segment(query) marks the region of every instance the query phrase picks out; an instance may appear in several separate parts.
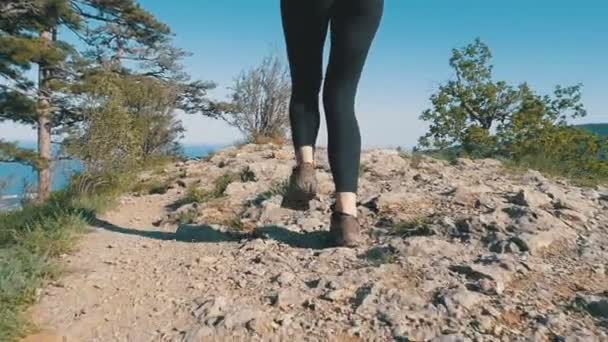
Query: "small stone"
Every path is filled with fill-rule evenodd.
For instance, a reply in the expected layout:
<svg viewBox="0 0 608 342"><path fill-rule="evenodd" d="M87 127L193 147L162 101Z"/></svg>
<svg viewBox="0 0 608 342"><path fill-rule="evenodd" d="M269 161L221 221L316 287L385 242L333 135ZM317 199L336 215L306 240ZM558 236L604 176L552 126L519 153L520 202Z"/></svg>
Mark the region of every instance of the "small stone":
<svg viewBox="0 0 608 342"><path fill-rule="evenodd" d="M295 278L295 276L293 273L289 272L283 272L276 277L276 282L282 286L286 286L291 284Z"/></svg>
<svg viewBox="0 0 608 342"><path fill-rule="evenodd" d="M596 317L604 318L608 318L608 297L592 296L582 295L578 295L575 300L575 303L581 307L586 310L592 315Z"/></svg>
<svg viewBox="0 0 608 342"><path fill-rule="evenodd" d="M487 316L482 316L476 321L479 329L481 333L487 334L491 334L493 332L494 328L494 321L491 317Z"/></svg>
<svg viewBox="0 0 608 342"><path fill-rule="evenodd" d="M204 301L194 310L193 315L197 318L202 322L206 322L210 319L214 319L223 315L228 305L226 298L220 296L213 299Z"/></svg>
<svg viewBox="0 0 608 342"><path fill-rule="evenodd" d="M567 209L562 209L557 212L558 217L562 218L571 222L576 222L584 224L588 222L589 221L588 217L583 214L573 210Z"/></svg>
<svg viewBox="0 0 608 342"><path fill-rule="evenodd" d="M490 279L486 278L483 278L478 281L478 286L482 293L489 294L501 294L504 289L498 286L496 282Z"/></svg>
<svg viewBox="0 0 608 342"><path fill-rule="evenodd" d="M205 340L205 338L213 335L214 333L214 329L209 327L196 326L188 330L182 340L182 342L197 342Z"/></svg>
<svg viewBox="0 0 608 342"><path fill-rule="evenodd" d="M231 312L230 312L225 315L223 320L222 325L228 329L232 329L236 327L244 325L250 321L262 316L260 312L256 310L247 308L240 308L236 310Z"/></svg>
<svg viewBox="0 0 608 342"><path fill-rule="evenodd" d="M332 290L323 295L323 299L325 299L336 302L341 302L354 297L354 292L352 289L346 288L342 288L338 289Z"/></svg>
<svg viewBox="0 0 608 342"><path fill-rule="evenodd" d="M444 335L437 337L431 341L435 342L464 342L468 340L466 339L462 336L454 334L449 334L451 335Z"/></svg>
<svg viewBox="0 0 608 342"><path fill-rule="evenodd" d="M267 321L261 318L256 318L251 320L246 323L246 327L247 329L260 335L264 335L268 333L270 331L270 327Z"/></svg>
<svg viewBox="0 0 608 342"><path fill-rule="evenodd" d="M276 321L277 322L281 324L281 326L285 327L289 326L292 322L293 316L293 314L285 313L277 318Z"/></svg>
<svg viewBox="0 0 608 342"><path fill-rule="evenodd" d="M283 289L278 292L274 297L274 305L280 308L284 308L292 306L297 306L302 304L307 298L299 291L292 289Z"/></svg>
<svg viewBox="0 0 608 342"><path fill-rule="evenodd" d="M526 189L522 189L512 198L512 202L519 205L523 206L532 207L545 207L550 204L551 200L548 196L543 193L534 190Z"/></svg>

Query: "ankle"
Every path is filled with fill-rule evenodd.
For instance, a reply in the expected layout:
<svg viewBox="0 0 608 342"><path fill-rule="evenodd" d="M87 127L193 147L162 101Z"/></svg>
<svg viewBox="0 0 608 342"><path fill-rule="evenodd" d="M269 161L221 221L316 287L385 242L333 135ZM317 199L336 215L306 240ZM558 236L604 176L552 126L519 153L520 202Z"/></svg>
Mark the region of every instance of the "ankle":
<svg viewBox="0 0 608 342"><path fill-rule="evenodd" d="M296 149L296 156L297 164L300 165L306 164L310 164L314 165L314 148L311 146L303 146Z"/></svg>
<svg viewBox="0 0 608 342"><path fill-rule="evenodd" d="M336 194L335 210L352 216L357 217L357 207L356 205L357 201L355 193L342 193L340 192Z"/></svg>

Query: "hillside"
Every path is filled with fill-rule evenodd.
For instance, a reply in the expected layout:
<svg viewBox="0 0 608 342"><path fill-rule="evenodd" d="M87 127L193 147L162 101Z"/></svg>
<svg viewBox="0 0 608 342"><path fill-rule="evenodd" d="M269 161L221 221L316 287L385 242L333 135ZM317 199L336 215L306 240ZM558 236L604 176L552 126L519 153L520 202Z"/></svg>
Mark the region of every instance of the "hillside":
<svg viewBox="0 0 608 342"><path fill-rule="evenodd" d="M177 163L160 172L142 175L142 194L125 195L116 209L99 218L77 252L64 258L68 262L69 274L41 291L41 301L31 312L37 323L69 341L298 341L470 341L559 340L598 341L608 339L608 248L608 188L585 189L545 178L539 172L514 173L504 168L499 161L459 159L454 163L423 157L406 157L393 150L372 150L362 153L359 216L365 227L365 242L357 249L333 248L327 241L332 185L325 149L319 149L320 193L305 213L281 207L284 183L293 165L291 148L268 145L247 145L223 149L206 160Z"/></svg>
<svg viewBox="0 0 608 342"><path fill-rule="evenodd" d="M594 124L589 124L577 125L577 127L583 128L588 130L594 133L598 134L602 136L608 136L608 123L596 123Z"/></svg>

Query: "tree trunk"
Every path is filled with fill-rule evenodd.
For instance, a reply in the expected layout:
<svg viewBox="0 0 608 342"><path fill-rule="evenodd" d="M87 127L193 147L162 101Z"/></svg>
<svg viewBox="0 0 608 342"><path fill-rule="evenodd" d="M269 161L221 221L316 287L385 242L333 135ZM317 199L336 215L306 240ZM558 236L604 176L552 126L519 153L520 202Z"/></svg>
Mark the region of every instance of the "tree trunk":
<svg viewBox="0 0 608 342"><path fill-rule="evenodd" d="M49 75L49 70L43 65L39 65L38 88L39 101L37 110L38 152L40 160L39 165L37 170L38 174L37 196L36 200L40 203L45 201L49 197L51 189L51 172L50 168L51 154L51 133L50 110L50 103L47 83L47 79ZM43 31L40 35L41 39L45 41L45 43L50 44L52 38L51 31Z"/></svg>

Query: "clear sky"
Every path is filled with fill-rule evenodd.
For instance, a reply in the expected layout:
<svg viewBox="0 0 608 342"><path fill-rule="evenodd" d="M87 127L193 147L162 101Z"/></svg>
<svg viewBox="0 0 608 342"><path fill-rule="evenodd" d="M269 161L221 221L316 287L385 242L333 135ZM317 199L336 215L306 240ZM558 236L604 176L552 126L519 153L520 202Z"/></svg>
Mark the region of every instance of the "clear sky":
<svg viewBox="0 0 608 342"><path fill-rule="evenodd" d="M584 102L590 115L579 122L608 122L608 0L521 0L499 1L477 0L456 1L450 0L385 0L384 16L362 77L357 100L357 110L364 146L413 146L425 130L427 124L418 120L419 113L429 105L428 98L440 83L453 76L448 64L452 48L460 47L479 37L489 45L494 54L495 76L513 83L527 81L540 92L550 92L556 84L569 85L583 82ZM172 27L177 45L193 53L186 61L187 69L195 78L218 82L218 87L211 96L224 100L233 77L241 71L255 65L273 49L285 57L278 0L140 0L142 5ZM188 130L184 143L229 143L240 138L239 133L219 121L207 119L196 114L182 117ZM1 136L11 139L32 139L36 136L30 130L8 124L0 124ZM326 145L325 126L322 124L319 145Z"/></svg>

